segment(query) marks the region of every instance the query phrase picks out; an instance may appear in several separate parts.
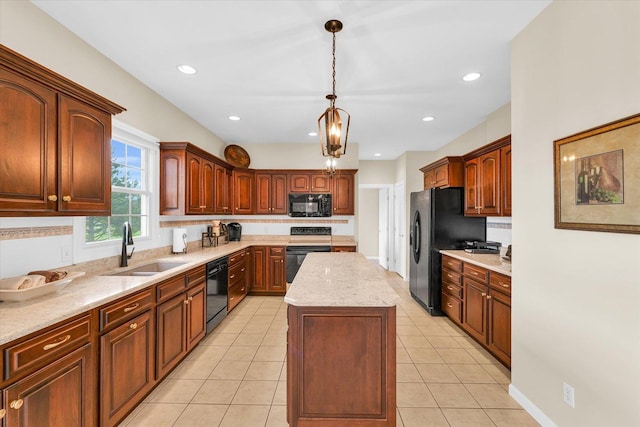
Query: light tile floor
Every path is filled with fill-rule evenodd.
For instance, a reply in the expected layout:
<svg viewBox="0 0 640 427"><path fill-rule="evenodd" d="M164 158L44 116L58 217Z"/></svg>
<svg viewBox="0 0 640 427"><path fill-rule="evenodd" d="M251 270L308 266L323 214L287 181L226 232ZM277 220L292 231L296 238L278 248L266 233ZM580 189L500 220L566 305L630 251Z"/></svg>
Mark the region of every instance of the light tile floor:
<svg viewBox="0 0 640 427"><path fill-rule="evenodd" d="M250 296L245 299L120 425L129 427L198 426L217 427L286 427L286 305L281 297L264 297ZM397 312L397 421L398 427L539 426L507 393L511 373L447 318L430 316L410 296L407 283L394 274L386 273L390 284L400 296Z"/></svg>

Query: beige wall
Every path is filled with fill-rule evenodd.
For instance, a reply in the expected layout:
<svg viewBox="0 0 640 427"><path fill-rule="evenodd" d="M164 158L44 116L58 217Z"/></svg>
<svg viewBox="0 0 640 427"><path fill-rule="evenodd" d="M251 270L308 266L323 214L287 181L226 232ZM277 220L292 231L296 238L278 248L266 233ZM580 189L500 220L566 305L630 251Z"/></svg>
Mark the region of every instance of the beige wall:
<svg viewBox="0 0 640 427"><path fill-rule="evenodd" d="M391 160L387 161L383 160L375 161L370 161L362 160L359 165L359 176L361 185L391 185L395 183L395 161Z"/></svg>
<svg viewBox="0 0 640 427"><path fill-rule="evenodd" d="M127 111L115 117L119 120L164 141L189 141L221 157L225 143L194 120L189 117L58 23L28 1L0 1L0 43L105 97L125 107ZM109 26L105 24L105 30L109 30Z"/></svg>
<svg viewBox="0 0 640 427"><path fill-rule="evenodd" d="M378 258L378 240L379 220L378 209L379 211L378 199L379 189L365 189L361 188L359 191L358 211L368 213L365 215L360 215L358 223L358 251L362 253L369 258Z"/></svg>
<svg viewBox="0 0 640 427"><path fill-rule="evenodd" d="M640 112L640 1L580 2L554 2L514 39L512 50L513 242L514 247L512 317L512 395L518 397L548 425L633 427L640 424L640 235L554 229L553 140ZM575 387L575 409L563 403L563 381ZM640 165L624 165L637 170Z"/></svg>

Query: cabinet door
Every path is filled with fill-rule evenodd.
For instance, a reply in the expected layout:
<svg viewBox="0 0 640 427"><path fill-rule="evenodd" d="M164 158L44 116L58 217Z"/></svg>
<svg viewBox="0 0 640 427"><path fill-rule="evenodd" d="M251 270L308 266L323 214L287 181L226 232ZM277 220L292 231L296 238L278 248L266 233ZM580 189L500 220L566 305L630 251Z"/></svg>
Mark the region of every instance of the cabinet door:
<svg viewBox="0 0 640 427"><path fill-rule="evenodd" d="M477 180L478 170L478 158L467 160L464 166L465 177L464 182L465 180L465 215L479 215L478 186Z"/></svg>
<svg viewBox="0 0 640 427"><path fill-rule="evenodd" d="M59 172L61 186L58 199L58 210L62 212L79 214L85 212L92 215L110 215L111 211L111 115L72 98L60 95L59 109L60 119L59 131L60 139L60 149Z"/></svg>
<svg viewBox="0 0 640 427"><path fill-rule="evenodd" d="M156 380L164 377L182 358L186 351L186 312L188 301L183 292L168 301L157 306L156 312L157 338Z"/></svg>
<svg viewBox="0 0 640 427"><path fill-rule="evenodd" d="M511 298L507 295L490 289L488 313L488 329L487 340L488 348L505 363L511 364L510 356L511 352Z"/></svg>
<svg viewBox="0 0 640 427"><path fill-rule="evenodd" d="M329 175L322 173L324 174L311 174L310 177L311 188L310 189L312 193L330 193L332 189L331 186L331 179Z"/></svg>
<svg viewBox="0 0 640 427"><path fill-rule="evenodd" d="M215 200L214 213L219 214L231 213L231 171L224 167L217 164L215 164Z"/></svg>
<svg viewBox="0 0 640 427"><path fill-rule="evenodd" d="M289 192L296 192L309 193L311 188L310 178L310 174L291 173L289 176Z"/></svg>
<svg viewBox="0 0 640 427"><path fill-rule="evenodd" d="M500 149L500 162L501 184L501 213L505 216L511 216L512 212L512 205L511 198L512 190L511 185L512 180L511 175L512 162L511 157L511 145L509 145Z"/></svg>
<svg viewBox="0 0 640 427"><path fill-rule="evenodd" d="M267 258L267 247L263 246L256 246L251 248L251 274L250 291L267 291L267 279L266 274L267 268L266 264Z"/></svg>
<svg viewBox="0 0 640 427"><path fill-rule="evenodd" d="M2 158L2 166L0 172L0 212L54 212L57 205L56 201L58 197L56 181L57 171L57 121L56 94L51 90L0 67L0 116L2 120L0 124L0 151Z"/></svg>
<svg viewBox="0 0 640 427"><path fill-rule="evenodd" d="M267 289L270 291L286 291L286 278L285 255L285 247L269 247L269 255L267 265Z"/></svg>
<svg viewBox="0 0 640 427"><path fill-rule="evenodd" d="M463 328L482 343L486 343L487 303L487 286L479 284L472 280L465 277L463 280Z"/></svg>
<svg viewBox="0 0 640 427"><path fill-rule="evenodd" d="M286 215L288 211L287 175L283 174L275 174L271 176L271 214L281 214Z"/></svg>
<svg viewBox="0 0 640 427"><path fill-rule="evenodd" d="M91 344L87 344L30 375L9 387L5 391L7 405L6 426L15 427L49 426L53 427L72 426L92 426L97 424L96 417L95 380L96 370L93 364Z"/></svg>
<svg viewBox="0 0 640 427"><path fill-rule="evenodd" d="M188 305L186 327L187 350L189 350L197 345L206 333L206 292L205 283L203 282L199 285L197 285L187 291L187 295Z"/></svg>
<svg viewBox="0 0 640 427"><path fill-rule="evenodd" d="M203 207L201 213L204 214L213 214L215 211L214 204L215 206L215 167L213 163L207 160L203 160L201 180L202 196L201 202Z"/></svg>
<svg viewBox="0 0 640 427"><path fill-rule="evenodd" d="M436 168L434 171L435 187L445 187L449 185L449 164L445 164Z"/></svg>
<svg viewBox="0 0 640 427"><path fill-rule="evenodd" d="M500 215L500 151L496 150L478 157L478 177L480 213L486 215Z"/></svg>
<svg viewBox="0 0 640 427"><path fill-rule="evenodd" d="M152 313L148 311L114 329L100 338L100 391L101 426L112 426L117 424L146 394L154 384L154 368L155 336Z"/></svg>
<svg viewBox="0 0 640 427"><path fill-rule="evenodd" d="M435 170L431 169L424 172L424 178L423 176L424 186L424 190L429 189L435 187Z"/></svg>
<svg viewBox="0 0 640 427"><path fill-rule="evenodd" d="M203 168L203 159L200 157L191 153L187 152L186 157L187 164L186 168L187 172L186 179L186 214L198 214L202 212L203 208L203 204L201 203L202 195L202 181L201 177Z"/></svg>
<svg viewBox="0 0 640 427"><path fill-rule="evenodd" d="M333 188L332 197L333 215L354 215L354 176L350 174L346 175L334 175L333 180Z"/></svg>
<svg viewBox="0 0 640 427"><path fill-rule="evenodd" d="M165 150L161 149L160 154L160 215L183 215L185 211L185 166L186 162L184 150Z"/></svg>
<svg viewBox="0 0 640 427"><path fill-rule="evenodd" d="M255 177L253 173L240 171L233 171L233 192L234 196L233 211L234 214L254 214L254 179Z"/></svg>
<svg viewBox="0 0 640 427"><path fill-rule="evenodd" d="M257 173L255 177L256 185L256 214L270 214L272 210L271 203L271 196L272 184L271 175L267 174Z"/></svg>

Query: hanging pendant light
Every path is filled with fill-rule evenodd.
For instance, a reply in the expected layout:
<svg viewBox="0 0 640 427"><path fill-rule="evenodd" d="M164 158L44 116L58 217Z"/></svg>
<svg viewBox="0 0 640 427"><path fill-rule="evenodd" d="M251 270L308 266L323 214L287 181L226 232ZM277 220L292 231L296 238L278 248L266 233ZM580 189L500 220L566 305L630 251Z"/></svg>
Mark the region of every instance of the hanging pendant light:
<svg viewBox="0 0 640 427"><path fill-rule="evenodd" d="M335 107L336 93L335 65L336 61L335 53L336 49L336 33L342 29L342 23L337 20L330 20L325 23L325 29L333 34L332 59L332 94L326 95L326 99L330 100L330 106L318 119L318 131L323 156L328 157L339 158L346 153L348 135L350 120L350 115L345 110ZM346 126L344 125L341 115L342 114L346 120Z"/></svg>

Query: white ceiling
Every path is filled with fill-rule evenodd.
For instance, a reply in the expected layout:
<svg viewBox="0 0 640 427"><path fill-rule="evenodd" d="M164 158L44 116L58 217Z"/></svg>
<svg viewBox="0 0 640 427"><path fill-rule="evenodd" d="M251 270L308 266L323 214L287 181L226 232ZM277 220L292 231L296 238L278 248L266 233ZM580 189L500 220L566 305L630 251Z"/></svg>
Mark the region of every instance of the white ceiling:
<svg viewBox="0 0 640 427"><path fill-rule="evenodd" d="M331 34L323 28L328 19L340 19L345 27L337 36L337 106L351 113L350 142L359 143L360 159L394 159L407 150L435 150L483 121L492 112L510 100L510 42L550 1L245 1L111 1L101 0L85 1L33 0L36 5L112 60L228 143L318 143L318 138L306 135L317 128L317 119L328 105L325 95L331 92ZM199 71L190 77L177 71L179 64L190 64ZM461 76L472 71L482 72L482 78L474 82L463 82ZM241 121L228 121L230 115L240 115ZM424 116L435 116L434 122L422 122Z"/></svg>

